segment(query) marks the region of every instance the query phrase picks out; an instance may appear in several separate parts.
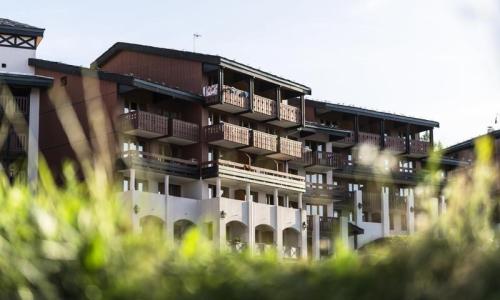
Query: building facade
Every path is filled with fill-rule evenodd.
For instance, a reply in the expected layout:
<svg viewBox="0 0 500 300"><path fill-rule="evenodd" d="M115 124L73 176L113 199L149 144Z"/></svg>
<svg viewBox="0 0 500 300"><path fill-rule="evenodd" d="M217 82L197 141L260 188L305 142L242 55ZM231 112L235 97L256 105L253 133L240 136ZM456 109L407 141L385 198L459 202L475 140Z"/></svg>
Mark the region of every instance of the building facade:
<svg viewBox="0 0 500 300"><path fill-rule="evenodd" d="M336 240L356 249L374 240L392 235L411 234L415 229L415 202L414 189L423 160L433 145L433 128L440 126L437 122L309 99L312 90L304 85L223 57L126 43L117 43L99 57L87 68L38 59L33 56L26 57L26 69L32 72L31 76L45 82L49 89L37 89L36 108L29 114L39 118L39 138L34 137L41 153L55 174L60 174L64 159L78 160L80 154L75 150L91 144L91 151L103 151L97 133L106 137L106 148L113 162L115 175L122 188L121 197L127 205L135 230L140 231L149 225L160 226L166 238L172 241L179 240L190 227L197 226L219 247L262 253L274 248L281 257L297 259L309 257L315 259L333 254ZM80 124L83 134L67 134L67 125L61 118L61 111L65 116L74 115ZM98 115L101 122L97 129L92 122Z"/></svg>

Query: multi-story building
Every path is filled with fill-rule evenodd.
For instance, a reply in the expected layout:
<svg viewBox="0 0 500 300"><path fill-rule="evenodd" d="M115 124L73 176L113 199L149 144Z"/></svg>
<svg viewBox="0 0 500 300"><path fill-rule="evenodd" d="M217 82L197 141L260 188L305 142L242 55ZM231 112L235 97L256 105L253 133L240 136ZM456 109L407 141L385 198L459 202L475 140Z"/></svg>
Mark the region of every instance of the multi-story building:
<svg viewBox="0 0 500 300"><path fill-rule="evenodd" d="M36 57L36 50L43 37L44 29L39 28L6 19L0 18L0 118L1 122L0 129L0 163L2 168L11 179L16 178L32 182L36 181L38 166L38 133L39 99L40 91L52 85L52 78L36 75L33 67L28 65L28 59Z"/></svg>
<svg viewBox="0 0 500 300"><path fill-rule="evenodd" d="M106 135L116 166L116 175L123 188L122 197L128 205L135 229L140 230L150 223L162 227L168 240L177 240L192 226L197 226L219 247L230 247L236 251L246 248L259 253L271 248L277 249L280 256L292 258L307 257L318 258L332 253L334 240L338 239L356 248L376 239L394 234L408 234L414 230L414 188L422 162L433 143L433 128L439 126L437 122L330 103L304 99L312 90L306 86L223 57L126 43L117 43L98 58L90 69L37 59L29 59L29 65L36 70L36 75L55 79L51 89L40 95L40 149L49 165L57 173L64 158L77 159L79 154L73 150L80 145L100 145L92 120L98 112L88 110L99 106L104 112L99 129L101 135ZM67 135L58 114L66 109L67 115L74 114L82 124L83 135Z"/></svg>

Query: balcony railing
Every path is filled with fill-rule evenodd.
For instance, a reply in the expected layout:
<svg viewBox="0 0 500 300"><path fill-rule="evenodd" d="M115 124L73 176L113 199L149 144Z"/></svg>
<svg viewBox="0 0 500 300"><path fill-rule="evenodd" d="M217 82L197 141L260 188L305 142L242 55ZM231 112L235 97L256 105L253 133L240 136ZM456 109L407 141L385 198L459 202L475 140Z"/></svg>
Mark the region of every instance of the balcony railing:
<svg viewBox="0 0 500 300"><path fill-rule="evenodd" d="M251 130L251 139L250 146L260 149L275 152L277 151L277 136L275 135L255 130Z"/></svg>
<svg viewBox="0 0 500 300"><path fill-rule="evenodd" d="M220 103L218 92L218 84L216 84L211 86L205 87L203 92L208 105L221 104L229 104L238 107L248 109L249 105L249 92L241 90L227 85L223 85L222 92L222 103Z"/></svg>
<svg viewBox="0 0 500 300"><path fill-rule="evenodd" d="M332 217L328 217L320 216L319 219L320 228L320 232L326 232L330 233L333 232L333 224L334 218Z"/></svg>
<svg viewBox="0 0 500 300"><path fill-rule="evenodd" d="M301 121L301 114L300 109L294 106L288 105L289 104L280 103L280 119L295 123L300 123Z"/></svg>
<svg viewBox="0 0 500 300"><path fill-rule="evenodd" d="M199 178L199 166L197 161L193 160L187 160L169 157L157 154L134 150L130 150L121 153L121 157L125 163L127 168L133 167L153 171L155 172L168 174L194 178Z"/></svg>
<svg viewBox="0 0 500 300"><path fill-rule="evenodd" d="M380 135L378 134L363 132L359 132L359 143L370 144L368 145L379 146L380 144Z"/></svg>
<svg viewBox="0 0 500 300"><path fill-rule="evenodd" d="M305 192L305 177L288 173L272 170L220 159L218 161L206 162L202 164L202 178L209 178L218 176L234 180L237 180L245 182L251 182L269 186Z"/></svg>
<svg viewBox="0 0 500 300"><path fill-rule="evenodd" d="M265 97L254 94L253 101L253 108L254 112L255 112L271 116L276 116L276 101Z"/></svg>
<svg viewBox="0 0 500 300"><path fill-rule="evenodd" d="M195 142L199 142L199 126L196 124L176 119L169 119L169 125L170 133L169 135L176 138L188 140Z"/></svg>
<svg viewBox="0 0 500 300"><path fill-rule="evenodd" d="M283 251L283 257L285 258L296 259L300 258L300 252L301 248L299 247L285 245L284 244L282 249Z"/></svg>
<svg viewBox="0 0 500 300"><path fill-rule="evenodd" d="M315 165L328 167L335 168L340 168L342 163L343 156L339 153L332 152L318 151L313 151L307 150L303 152L301 160L304 165L309 166Z"/></svg>
<svg viewBox="0 0 500 300"><path fill-rule="evenodd" d="M247 247L247 243L235 241L227 241L227 246L232 252L237 253L242 253Z"/></svg>
<svg viewBox="0 0 500 300"><path fill-rule="evenodd" d="M262 255L269 252L275 251L276 248L274 244L259 243L255 243L255 250L256 254L261 255Z"/></svg>
<svg viewBox="0 0 500 300"><path fill-rule="evenodd" d="M403 152L406 150L406 146L405 139L400 137L390 136L386 136L385 139L385 148L391 151L399 152Z"/></svg>
<svg viewBox="0 0 500 300"><path fill-rule="evenodd" d="M355 142L355 135L354 131L350 131L350 136L346 137L343 138L343 139L336 141L337 143L348 144L354 144Z"/></svg>
<svg viewBox="0 0 500 300"><path fill-rule="evenodd" d="M15 114L22 114L27 115L29 112L29 97L23 96L0 96L0 111L9 112L11 112Z"/></svg>
<svg viewBox="0 0 500 300"><path fill-rule="evenodd" d="M221 123L205 127L205 131L207 142L226 141L232 143L244 145L249 145L249 129L247 128L228 123Z"/></svg>
<svg viewBox="0 0 500 300"><path fill-rule="evenodd" d="M297 158L301 158L302 156L302 142L289 139L280 136L279 141L279 149L280 153Z"/></svg>
<svg viewBox="0 0 500 300"><path fill-rule="evenodd" d="M410 140L410 153L413 154L421 154L423 155L428 153L430 147L430 143L426 141L416 140Z"/></svg>
<svg viewBox="0 0 500 300"><path fill-rule="evenodd" d="M362 198L363 210L366 211L381 211L381 193L375 192L364 192L363 190L362 194Z"/></svg>
<svg viewBox="0 0 500 300"><path fill-rule="evenodd" d="M390 195L389 202L389 208L394 210L398 210L405 211L406 209L407 196L396 195Z"/></svg>
<svg viewBox="0 0 500 300"><path fill-rule="evenodd" d="M168 134L168 118L160 115L148 112L142 111L134 111L120 115L120 121L122 130L126 132L128 131L137 130L148 132L160 136Z"/></svg>

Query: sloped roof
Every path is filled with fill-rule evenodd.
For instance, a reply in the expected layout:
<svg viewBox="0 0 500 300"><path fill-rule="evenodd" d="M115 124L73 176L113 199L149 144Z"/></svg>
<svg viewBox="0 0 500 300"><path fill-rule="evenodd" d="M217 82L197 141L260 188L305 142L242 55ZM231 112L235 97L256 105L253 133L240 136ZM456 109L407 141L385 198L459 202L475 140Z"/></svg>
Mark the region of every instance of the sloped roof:
<svg viewBox="0 0 500 300"><path fill-rule="evenodd" d="M42 37L44 33L45 29L36 27L23 23L4 18L0 18L0 33L15 34L37 37Z"/></svg>

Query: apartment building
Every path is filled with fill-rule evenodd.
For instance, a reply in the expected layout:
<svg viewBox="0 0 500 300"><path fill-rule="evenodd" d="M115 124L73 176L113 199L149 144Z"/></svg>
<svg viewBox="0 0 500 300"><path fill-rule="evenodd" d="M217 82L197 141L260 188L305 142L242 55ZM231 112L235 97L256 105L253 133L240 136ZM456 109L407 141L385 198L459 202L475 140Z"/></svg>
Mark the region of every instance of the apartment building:
<svg viewBox="0 0 500 300"><path fill-rule="evenodd" d="M162 228L166 238L171 241L180 240L189 228L196 226L219 247L262 253L274 248L281 257L295 259L309 257L315 259L333 254L333 244L338 240L356 249L374 240L392 235L413 233L415 221L415 203L414 190L423 161L433 144L433 128L440 126L437 122L304 98L312 92L307 86L223 57L127 43L116 43L99 57L87 68L33 58L29 58L28 65L38 77L51 79L51 89L41 91L39 99L39 149L55 174L59 174L64 159L79 159L74 147L90 145L93 152L97 142L96 129L91 126L95 111L89 111L89 107L101 107L105 121L98 130L107 137L109 151L115 164L115 173L122 189L121 196L128 208L136 230L140 231L151 225ZM71 107L84 132L84 138L66 133L59 114L62 107Z"/></svg>
<svg viewBox="0 0 500 300"><path fill-rule="evenodd" d="M38 130L39 102L40 92L52 85L52 78L36 75L33 67L28 66L28 59L36 57L36 50L43 37L44 29L6 19L0 17L0 118L1 122L0 129L0 163L2 168L11 180L18 179L36 183L38 166Z"/></svg>

